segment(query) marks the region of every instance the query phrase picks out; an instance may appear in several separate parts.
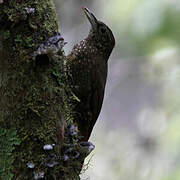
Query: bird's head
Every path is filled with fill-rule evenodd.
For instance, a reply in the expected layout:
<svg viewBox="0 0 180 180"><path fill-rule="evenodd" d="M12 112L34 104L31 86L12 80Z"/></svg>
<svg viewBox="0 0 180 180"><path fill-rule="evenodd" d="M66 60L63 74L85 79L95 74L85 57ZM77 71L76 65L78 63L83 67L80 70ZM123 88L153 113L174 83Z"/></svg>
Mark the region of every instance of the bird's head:
<svg viewBox="0 0 180 180"><path fill-rule="evenodd" d="M85 7L82 8L91 25L91 29L89 33L88 37L94 44L98 49L98 50L103 52L104 53L108 56L110 55L115 45L115 39L113 34L110 28L102 22L98 20L97 19L91 11Z"/></svg>

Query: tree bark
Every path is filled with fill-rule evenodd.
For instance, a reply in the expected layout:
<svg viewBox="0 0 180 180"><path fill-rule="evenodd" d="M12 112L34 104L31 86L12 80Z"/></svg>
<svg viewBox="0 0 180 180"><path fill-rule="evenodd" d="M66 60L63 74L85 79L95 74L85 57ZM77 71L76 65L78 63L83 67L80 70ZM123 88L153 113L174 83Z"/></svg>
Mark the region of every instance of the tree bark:
<svg viewBox="0 0 180 180"><path fill-rule="evenodd" d="M62 50L63 44L63 39L58 32L58 28L55 11L52 0L33 0L29 1L25 0L1 0L0 3L0 97L0 179L7 180L11 179L16 180L43 179L70 179L79 179L79 176L85 156L77 152L80 147L77 142L76 131L72 124L73 114L71 111L71 98L74 102L77 99L73 96L69 87L66 82L64 70L65 57ZM73 153L75 157L70 159L69 153Z"/></svg>

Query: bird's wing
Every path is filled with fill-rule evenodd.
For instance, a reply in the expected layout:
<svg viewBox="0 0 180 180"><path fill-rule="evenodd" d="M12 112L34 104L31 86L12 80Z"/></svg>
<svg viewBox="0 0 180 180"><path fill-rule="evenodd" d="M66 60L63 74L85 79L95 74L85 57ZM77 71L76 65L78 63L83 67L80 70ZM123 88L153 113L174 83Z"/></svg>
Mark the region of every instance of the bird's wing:
<svg viewBox="0 0 180 180"><path fill-rule="evenodd" d="M92 88L92 95L90 104L92 113L92 121L90 122L89 133L89 137L90 135L92 130L95 124L100 113L103 101L104 96L104 92L106 83L107 71L107 64L100 64L102 65L95 67L97 68L94 74Z"/></svg>

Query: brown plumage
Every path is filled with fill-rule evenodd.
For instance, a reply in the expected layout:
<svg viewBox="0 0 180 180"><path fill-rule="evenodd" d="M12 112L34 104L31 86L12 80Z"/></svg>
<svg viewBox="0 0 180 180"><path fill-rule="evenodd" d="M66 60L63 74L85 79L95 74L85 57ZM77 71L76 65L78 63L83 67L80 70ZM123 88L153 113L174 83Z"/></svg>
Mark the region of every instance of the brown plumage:
<svg viewBox="0 0 180 180"><path fill-rule="evenodd" d="M67 65L69 73L70 74L73 87L73 93L77 96L80 101L76 103L75 108L76 114L74 120L78 127L79 131L79 135L82 136L82 141L87 141L89 138L95 123L99 115L102 105L103 100L107 74L107 62L110 55L113 49L115 44L115 40L111 30L103 23L97 20L95 16L86 8L83 8L83 10L91 24L91 29L88 35L88 37L81 41L79 44L75 45L70 54L67 58Z"/></svg>

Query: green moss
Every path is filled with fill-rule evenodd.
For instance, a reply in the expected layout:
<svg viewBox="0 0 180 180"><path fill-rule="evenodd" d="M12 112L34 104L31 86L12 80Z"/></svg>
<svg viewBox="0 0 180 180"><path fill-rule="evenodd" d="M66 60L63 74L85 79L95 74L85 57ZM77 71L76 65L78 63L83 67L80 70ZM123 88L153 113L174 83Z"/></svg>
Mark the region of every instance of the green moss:
<svg viewBox="0 0 180 180"><path fill-rule="evenodd" d="M13 128L9 129L2 129L0 128L0 163L0 179L7 180L8 180L12 179L13 175L11 171L13 168L13 163L15 159L13 152L14 149L15 151L15 146L20 144L20 138L18 137L16 129Z"/></svg>
<svg viewBox="0 0 180 180"><path fill-rule="evenodd" d="M22 41L22 37L19 33L15 38L14 41L17 43L21 43Z"/></svg>
<svg viewBox="0 0 180 180"><path fill-rule="evenodd" d="M25 41L27 47L31 48L35 46L34 40L33 40L31 36L30 36L26 38Z"/></svg>
<svg viewBox="0 0 180 180"><path fill-rule="evenodd" d="M4 32L4 39L8 39L10 36L10 31L8 30Z"/></svg>
<svg viewBox="0 0 180 180"><path fill-rule="evenodd" d="M51 37L54 33L58 31L58 28L56 20L56 16L53 5L51 0L45 0L37 1L39 0L29 1L24 1L19 2L18 0L12 1L7 1L2 8L0 6L0 23L3 29L5 28L6 30L4 34L4 41L8 38L8 42L5 43L10 47L12 46L11 50L14 50L17 58L20 57L25 56L31 52L36 51L39 45L49 37ZM33 9L32 11L28 11L28 9Z"/></svg>

